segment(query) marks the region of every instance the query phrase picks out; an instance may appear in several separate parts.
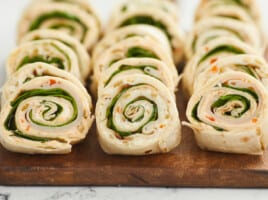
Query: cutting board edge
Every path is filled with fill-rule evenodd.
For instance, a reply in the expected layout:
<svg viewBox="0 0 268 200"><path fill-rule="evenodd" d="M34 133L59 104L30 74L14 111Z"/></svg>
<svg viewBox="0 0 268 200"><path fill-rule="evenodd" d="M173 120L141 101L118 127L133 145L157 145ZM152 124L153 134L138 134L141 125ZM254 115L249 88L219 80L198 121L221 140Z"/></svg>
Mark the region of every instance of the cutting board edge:
<svg viewBox="0 0 268 200"><path fill-rule="evenodd" d="M236 169L230 170L224 170L224 173L217 169L189 170L187 172L177 172L172 169L164 169L156 168L133 172L133 168L126 169L122 172L120 168L107 170L108 169L84 168L72 169L74 168L47 168L46 170L42 168L31 169L25 169L23 170L19 168L11 170L0 168L0 184L7 186L67 186L134 186L157 187L195 187L208 188L206 187L215 188L268 188L268 171L264 170L240 170L238 173ZM116 180L111 179L111 175L116 176ZM59 176L59 169L61 172L61 176ZM94 177L90 176L94 173Z"/></svg>

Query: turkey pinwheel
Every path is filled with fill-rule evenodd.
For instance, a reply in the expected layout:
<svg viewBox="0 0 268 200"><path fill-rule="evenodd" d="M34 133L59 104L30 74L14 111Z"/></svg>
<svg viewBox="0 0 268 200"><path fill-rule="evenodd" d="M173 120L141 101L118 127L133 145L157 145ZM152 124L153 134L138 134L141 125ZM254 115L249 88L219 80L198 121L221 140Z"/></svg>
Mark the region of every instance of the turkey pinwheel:
<svg viewBox="0 0 268 200"><path fill-rule="evenodd" d="M115 10L112 15L108 26L107 31L110 31L122 27L138 24L145 24L153 26L161 30L165 33L169 40L172 48L174 61L177 64L181 62L184 54L184 46L183 41L184 35L182 31L177 28L178 24L177 17L174 17L173 13L169 7L161 6L161 4L171 4L167 1L141 0L135 0L133 1L127 1L120 6L119 5L119 9Z"/></svg>
<svg viewBox="0 0 268 200"><path fill-rule="evenodd" d="M95 10L88 0L37 0L39 1L34 0L32 1L33 5L35 3L40 4L40 2L42 3L46 2L49 3L53 3L70 4L79 6L79 8L84 10L88 13L92 15L98 23L100 28L101 26L101 24L100 19Z"/></svg>
<svg viewBox="0 0 268 200"><path fill-rule="evenodd" d="M93 63L94 63L102 57L102 53L108 48L124 39L135 36L148 37L163 45L167 52L170 52L171 57L172 56L171 49L169 42L166 36L163 32L156 28L152 26L148 25L130 25L125 27L117 29L111 32L104 37L96 46L93 51L92 60L93 58Z"/></svg>
<svg viewBox="0 0 268 200"><path fill-rule="evenodd" d="M8 150L15 152L31 154L61 154L70 152L73 144L77 143L85 138L93 122L92 111L92 104L91 99L83 86L61 78L49 76L41 76L28 81L11 94L6 101L1 111L0 122L0 143Z"/></svg>
<svg viewBox="0 0 268 200"><path fill-rule="evenodd" d="M166 85L172 94L176 91L177 82L176 84L172 78L172 75L165 63L156 59L148 58L127 58L119 61L113 64L109 68L105 70L99 82L98 81L99 84L98 89L99 93L115 78L120 75L127 74L131 75L136 74L143 74L154 78L160 81Z"/></svg>
<svg viewBox="0 0 268 200"><path fill-rule="evenodd" d="M30 5L25 11L23 15L19 24L18 35L18 41L27 33L39 29L56 29L67 33L76 38L84 45L86 49L90 50L95 43L98 39L100 34L100 28L98 22L94 16L95 15L90 14L80 7L73 4L53 2L38 2Z"/></svg>
<svg viewBox="0 0 268 200"><path fill-rule="evenodd" d="M232 19L221 17L209 17L201 20L197 23L189 35L187 39L185 48L186 54L188 59L192 57L196 52L200 48L216 38L223 37L223 36L236 38L248 44L254 48L262 53L263 51L262 43L259 31L258 30L255 25L248 23Z"/></svg>
<svg viewBox="0 0 268 200"><path fill-rule="evenodd" d="M226 57L234 55L246 54L259 55L258 51L251 47L245 43L235 38L224 37L220 37L209 42L201 48L199 48L195 55L188 63L186 67L184 72L183 79L184 88L191 94L192 94L193 90L194 79L203 71L209 67L209 66L217 61L217 59Z"/></svg>
<svg viewBox="0 0 268 200"><path fill-rule="evenodd" d="M127 75L119 76L114 79L104 88L99 96L96 108L96 119L98 131L98 136L101 147L106 153L111 154L136 155L143 155L169 152L179 144L181 139L181 129L179 116L173 96L165 85L156 79L151 77L139 74Z"/></svg>
<svg viewBox="0 0 268 200"><path fill-rule="evenodd" d="M175 66L170 55L168 53L159 43L151 39L138 36L134 36L121 41L107 49L102 53L102 57L94 64L93 68L94 74L92 88L96 91L95 85L97 86L98 81L100 78L103 71L109 68L115 62L125 58L152 58L160 60L164 62L168 68L166 69L171 72L173 77L174 83L178 83L178 74Z"/></svg>
<svg viewBox="0 0 268 200"><path fill-rule="evenodd" d="M221 17L233 19L241 21L248 23L255 24L255 22L248 13L248 12L241 7L232 5L224 5L226 6L221 6L208 10L208 12L204 13L204 14L201 19L204 19L204 18L216 16ZM196 21L199 21L200 19L196 19Z"/></svg>
<svg viewBox="0 0 268 200"><path fill-rule="evenodd" d="M260 10L255 0L221 0L217 1L213 0L202 0L199 5L196 11L196 20L199 20L207 16L214 15L215 17L215 14L221 16L228 17L236 19L247 19L248 21L248 17L250 17L252 22L256 22L254 23L259 24L261 23ZM245 13L241 14L244 10ZM242 8L243 11L241 11Z"/></svg>
<svg viewBox="0 0 268 200"><path fill-rule="evenodd" d="M268 96L267 89L255 78L243 72L226 72L212 79L198 91L194 92L193 96L191 97L187 107L187 117L190 122L189 126L194 130L197 143L202 149L222 152L248 154L257 155L263 154L268 142L268 130L267 126L268 120Z"/></svg>
<svg viewBox="0 0 268 200"><path fill-rule="evenodd" d="M7 99L14 93L24 84L35 78L43 76L48 76L57 77L70 81L75 84L80 86L80 88L84 86L82 86L80 81L72 75L69 73L56 68L53 66L45 63L40 62L29 64L28 64L14 73L7 81L2 88L2 92L1 103L2 107L3 107Z"/></svg>
<svg viewBox="0 0 268 200"><path fill-rule="evenodd" d="M137 10L141 8L149 8L155 10L160 10L165 11L168 16L172 17L174 21L178 22L179 20L178 12L177 7L178 9L178 5L177 3L173 1L174 2L159 0L125 0L113 10L112 17L111 21L112 20L115 18L120 17L121 14L126 12L133 11Z"/></svg>
<svg viewBox="0 0 268 200"><path fill-rule="evenodd" d="M79 63L79 67L82 78L85 80L87 79L91 71L90 60L89 54L88 53L84 47L78 40L64 33L59 33L59 31L50 29L40 29L28 33L21 39L20 44L22 44L31 41L35 41L39 40L50 39L57 40L63 43L72 49L75 53L78 59Z"/></svg>
<svg viewBox="0 0 268 200"><path fill-rule="evenodd" d="M225 72L230 71L240 71L248 74L260 81L261 81L264 86L268 89L268 66L266 61L260 56L244 54L245 55L239 55L231 56L220 58L214 63L209 66L202 72L195 77L194 86L194 91L198 91L210 78L217 76Z"/></svg>
<svg viewBox="0 0 268 200"><path fill-rule="evenodd" d="M80 73L78 59L76 55L73 50L66 45L56 40L40 40L38 41L28 42L21 45L14 50L13 50L8 59L6 67L7 69L7 74L9 78L13 73L22 68L27 64L38 62L42 62L53 65L55 67L68 72L76 76L79 80L83 81Z"/></svg>

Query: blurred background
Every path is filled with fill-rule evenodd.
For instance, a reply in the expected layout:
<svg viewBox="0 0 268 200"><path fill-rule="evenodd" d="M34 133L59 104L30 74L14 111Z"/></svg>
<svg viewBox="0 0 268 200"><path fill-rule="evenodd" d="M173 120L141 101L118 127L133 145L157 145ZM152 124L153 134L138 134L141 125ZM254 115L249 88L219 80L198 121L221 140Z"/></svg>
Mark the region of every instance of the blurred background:
<svg viewBox="0 0 268 200"><path fill-rule="evenodd" d="M31 0L1 0L0 12L1 17L0 22L0 59L1 65L5 60L5 59L9 54L12 49L15 45L16 39L16 27L19 19L23 10ZM185 31L189 30L192 25L192 19L194 15L194 12L199 0L178 0L180 7L178 10L181 20L181 25ZM97 11L102 18L104 26L106 21L109 17L111 9L123 0L90 0ZM256 0L259 4L262 10L261 11L263 16L264 26L265 30L268 30L268 10L267 12L268 4L268 0ZM0 80L0 85L2 84L2 80Z"/></svg>

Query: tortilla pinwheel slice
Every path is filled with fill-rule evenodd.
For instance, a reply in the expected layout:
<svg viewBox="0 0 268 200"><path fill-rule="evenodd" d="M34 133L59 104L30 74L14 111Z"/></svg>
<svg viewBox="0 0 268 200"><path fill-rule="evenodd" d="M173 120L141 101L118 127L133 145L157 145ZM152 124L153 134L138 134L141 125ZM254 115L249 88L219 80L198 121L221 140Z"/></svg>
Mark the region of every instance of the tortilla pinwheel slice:
<svg viewBox="0 0 268 200"><path fill-rule="evenodd" d="M255 26L259 33L259 37L261 41L261 48L264 52L267 44L267 41L264 29L260 19L261 19L260 15L258 20L253 18L245 7L237 5L231 4L222 4L220 3L221 7L216 5L210 9L207 9L207 11L202 13L202 18L200 19L196 19L197 22L205 18L216 17L220 17L232 19L244 22L249 24L253 24ZM205 38L207 36L203 35L204 39ZM222 2L220 1L213 1L215 2ZM202 40L198 41L202 43ZM213 35L213 33L209 33L212 34L211 38Z"/></svg>
<svg viewBox="0 0 268 200"><path fill-rule="evenodd" d="M174 2L169 1L157 0L124 0L123 2L114 9L112 13L112 17L117 18L115 17L120 17L120 15L126 12L133 11L143 8L149 8L155 10L161 10L165 12L166 12L166 14L173 18L173 20L177 21L178 22L179 21L178 8L179 7L177 2L173 1Z"/></svg>
<svg viewBox="0 0 268 200"><path fill-rule="evenodd" d="M39 3L39 4L44 2L53 3L57 3L68 4L75 5L79 6L79 8L84 10L88 13L92 15L98 23L100 28L101 28L101 26L100 17L98 16L96 11L90 3L90 1L86 0L38 0L40 1L33 0L32 3Z"/></svg>
<svg viewBox="0 0 268 200"><path fill-rule="evenodd" d="M268 96L267 89L263 86L261 82L257 80L253 77L243 72L226 72L221 75L216 77L210 81L201 89L195 92L188 103L187 110L187 117L190 122L190 124L185 123L194 130L196 140L201 149L213 151L244 154L261 155L265 151L268 141L267 122L268 124Z"/></svg>
<svg viewBox="0 0 268 200"><path fill-rule="evenodd" d="M222 37L231 37L236 38L248 44L257 50L262 53L263 49L262 43L259 31L255 25L232 19L221 17L208 17L201 20L196 24L191 32L188 37L186 42L185 49L188 60L189 59L194 56L198 49L205 45L212 40Z"/></svg>
<svg viewBox="0 0 268 200"><path fill-rule="evenodd" d="M257 51L253 48L245 43L235 38L230 37L220 37L209 42L201 48L199 48L194 57L190 60L185 68L185 70L183 76L183 84L185 89L191 94L193 93L194 81L197 76L205 70L212 64L216 62L219 58L229 57L229 56L245 54L260 55L258 51Z"/></svg>
<svg viewBox="0 0 268 200"><path fill-rule="evenodd" d="M173 79L176 84L179 79L178 73L170 55L168 53L159 43L151 39L138 36L134 36L121 41L115 44L109 48L104 51L101 58L97 61L93 67L94 74L93 78L93 82L98 83L98 80L102 77L102 73L107 69L114 63L122 59L129 58L152 58L157 59L162 61L166 64L167 68L172 74Z"/></svg>
<svg viewBox="0 0 268 200"><path fill-rule="evenodd" d="M7 99L1 111L0 120L0 142L7 150L20 153L33 154L62 154L70 152L73 144L77 143L85 138L93 122L92 109L92 104L90 96L86 93L84 87L67 80L61 78L49 76L43 76L34 78L21 86Z"/></svg>
<svg viewBox="0 0 268 200"><path fill-rule="evenodd" d="M77 39L84 45L87 50L91 50L92 46L96 43L99 37L100 33L100 29L99 25L94 16L78 6L73 4L62 3L44 2L39 3L34 3L29 6L25 11L19 23L18 32L18 41L20 41L23 36L29 32L39 29L55 29L67 33L73 37Z"/></svg>
<svg viewBox="0 0 268 200"><path fill-rule="evenodd" d="M28 33L21 39L20 44L22 44L31 41L35 41L48 39L57 40L63 43L74 51L78 59L79 63L79 67L82 78L85 80L87 79L92 69L91 68L90 57L87 51L81 43L76 39L72 37L67 34L60 32L56 30L48 29L39 29L41 30L36 30Z"/></svg>
<svg viewBox="0 0 268 200"><path fill-rule="evenodd" d="M209 17L213 17L214 16L228 18L237 20L242 21L248 23L256 24L256 22L252 18L248 12L240 6L229 4L231 5L216 6L212 8L205 13L204 12L201 19L198 19L197 17L196 21Z"/></svg>
<svg viewBox="0 0 268 200"><path fill-rule="evenodd" d="M261 22L260 9L255 0L222 0L218 1L212 0L202 0L198 6L196 12L196 17L195 15L196 20L199 20L203 18L208 15L211 15L213 12L222 13L222 9L226 11L225 16L229 15L230 17L234 17L241 16L241 11L238 11L235 13L232 11L234 6L244 10L252 20L253 21L257 24L261 24ZM220 11L221 9L221 12L217 12Z"/></svg>
<svg viewBox="0 0 268 200"><path fill-rule="evenodd" d="M243 72L253 77L262 82L262 83L268 90L268 67L267 63L263 58L262 56L252 55L244 54L246 55L237 55L220 58L214 63L209 66L202 72L195 77L194 86L194 91L198 91L208 80L225 72L234 71L238 71Z"/></svg>
<svg viewBox="0 0 268 200"><path fill-rule="evenodd" d="M97 101L96 112L96 119L98 131L98 136L99 142L103 150L109 154L134 155L144 155L160 153L167 153L179 145L181 138L181 129L179 116L173 96L165 85L159 81L151 77L139 74L127 75L119 76L111 81L103 90Z"/></svg>
<svg viewBox="0 0 268 200"><path fill-rule="evenodd" d="M177 83L174 83L171 72L166 68L168 68L165 63L156 59L148 58L127 58L119 61L113 64L107 70L106 69L102 75L102 77L98 83L99 83L98 90L98 94L102 93L102 90L114 79L119 76L126 75L142 74L148 76L152 77L160 81L167 86L171 93L175 92L177 87Z"/></svg>
<svg viewBox="0 0 268 200"><path fill-rule="evenodd" d="M25 43L19 46L14 50L12 52L8 58L7 65L6 64L7 74L9 78L13 73L22 68L27 64L39 62L50 64L57 68L68 72L76 76L79 80L84 81L81 77L80 71L78 66L79 66L78 58L72 49L63 43L56 40L41 40L35 41Z"/></svg>
<svg viewBox="0 0 268 200"><path fill-rule="evenodd" d="M151 6L149 10L147 6L143 6L146 5L146 0L144 4L138 4L130 3L133 1L127 1L127 6L129 2L129 8L131 8L118 13L118 9L113 13L108 24L107 32L111 32L112 30L131 25L144 24L153 26L163 31L169 39L170 45L172 48L174 63L178 64L182 61L184 54L184 35L183 31L178 28L178 21L173 18L172 14L165 9L162 9L165 7ZM160 1L154 1L156 3Z"/></svg>
<svg viewBox="0 0 268 200"><path fill-rule="evenodd" d="M69 81L77 85L81 88L83 88L83 86L79 80L71 74L62 70L58 69L51 65L45 63L39 62L36 63L28 64L21 68L13 74L10 77L6 82L2 88L1 107L3 107L8 98L14 93L21 87L28 82L36 78L44 76L58 77ZM88 92L84 89L83 93L84 93L85 96Z"/></svg>
<svg viewBox="0 0 268 200"><path fill-rule="evenodd" d="M149 25L130 25L125 27L117 29L113 31L108 33L96 46L93 51L92 58L94 63L102 57L102 53L113 45L127 38L133 37L136 36L147 37L152 39L159 43L165 48L168 53L169 51L171 56L172 56L171 47L169 43L168 39L164 33L157 28L154 27Z"/></svg>

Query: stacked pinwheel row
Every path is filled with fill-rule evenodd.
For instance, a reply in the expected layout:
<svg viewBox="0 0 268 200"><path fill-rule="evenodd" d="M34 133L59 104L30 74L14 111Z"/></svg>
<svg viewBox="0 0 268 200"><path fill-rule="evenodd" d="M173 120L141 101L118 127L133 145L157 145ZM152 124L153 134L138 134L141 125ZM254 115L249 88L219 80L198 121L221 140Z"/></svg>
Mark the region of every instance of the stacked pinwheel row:
<svg viewBox="0 0 268 200"><path fill-rule="evenodd" d="M94 50L92 55L93 63L93 72L91 89L98 97L96 109L96 120L97 124L99 141L104 151L111 154L143 155L157 153L164 153L169 151L176 147L180 142L181 135L179 115L176 106L174 93L176 90L179 79L178 73L174 63L179 63L183 55L183 50L182 35L178 27L178 20L176 4L165 0L127 0L117 7L112 14L106 30L104 38L100 41Z"/></svg>
<svg viewBox="0 0 268 200"><path fill-rule="evenodd" d="M196 139L199 146L203 149L215 151L235 153L254 154L262 154L267 146L268 140L268 131L267 127L268 119L268 96L267 89L268 67L266 62L262 57L265 45L261 28L261 22L258 7L255 0L243 0L239 1L231 0L202 0L196 12L196 22L193 29L189 35L186 46L186 51L189 61L184 72L184 86L191 95L187 110L187 117L190 122L188 125L194 130Z"/></svg>
<svg viewBox="0 0 268 200"><path fill-rule="evenodd" d="M83 85L86 81L91 71L90 60L88 53L99 38L100 32L100 22L93 9L86 0L38 0L31 3L24 13L18 27L18 46L9 56L6 67L8 79L2 90L0 125L0 137L2 145L9 150L22 153L67 153L71 151L72 145L84 139L93 122L91 98Z"/></svg>

